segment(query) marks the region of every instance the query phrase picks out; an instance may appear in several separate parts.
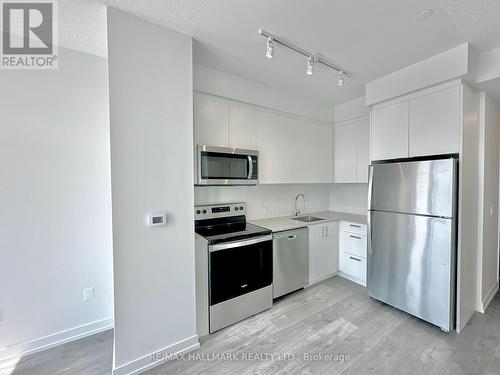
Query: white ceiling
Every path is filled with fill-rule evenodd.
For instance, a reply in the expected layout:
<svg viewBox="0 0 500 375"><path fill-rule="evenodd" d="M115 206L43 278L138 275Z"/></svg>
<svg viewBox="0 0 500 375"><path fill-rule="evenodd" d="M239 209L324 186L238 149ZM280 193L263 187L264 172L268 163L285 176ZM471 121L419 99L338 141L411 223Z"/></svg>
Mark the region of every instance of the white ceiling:
<svg viewBox="0 0 500 375"><path fill-rule="evenodd" d="M363 94L366 82L449 49L466 41L471 41L480 52L500 45L500 0L64 0L60 3L60 40L62 45L102 56L106 56L106 35L104 3L195 37L195 62L281 89L304 95L322 102L339 104ZM340 65L352 73L344 87L338 88L336 72L319 66L312 77L305 74L306 59L277 45L274 59L265 59L265 39L257 34L258 28L263 28L308 50L322 54L336 64ZM427 7L434 10L433 17L419 22L415 16Z"/></svg>
<svg viewBox="0 0 500 375"><path fill-rule="evenodd" d="M500 46L500 0L439 0L440 4L457 26L459 30L463 33L467 40L471 42L477 51L483 52L494 48Z"/></svg>

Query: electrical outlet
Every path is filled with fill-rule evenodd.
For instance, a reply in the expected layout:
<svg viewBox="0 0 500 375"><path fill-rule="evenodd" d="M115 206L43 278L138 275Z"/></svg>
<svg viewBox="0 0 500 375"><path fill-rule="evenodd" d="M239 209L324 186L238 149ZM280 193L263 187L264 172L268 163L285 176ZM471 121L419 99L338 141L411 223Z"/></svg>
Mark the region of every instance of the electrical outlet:
<svg viewBox="0 0 500 375"><path fill-rule="evenodd" d="M92 287L87 288L83 289L83 300L86 301L94 299L94 288Z"/></svg>

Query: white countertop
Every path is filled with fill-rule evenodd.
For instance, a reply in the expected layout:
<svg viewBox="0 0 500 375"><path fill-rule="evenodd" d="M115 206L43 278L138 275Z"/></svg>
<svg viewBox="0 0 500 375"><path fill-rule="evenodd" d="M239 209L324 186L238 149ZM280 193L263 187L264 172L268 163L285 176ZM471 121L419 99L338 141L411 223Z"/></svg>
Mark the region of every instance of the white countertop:
<svg viewBox="0 0 500 375"><path fill-rule="evenodd" d="M304 213L298 216L311 216L320 218L323 220L308 223L292 220L293 216L286 216L269 218L263 219L251 220L248 222L271 230L274 232L278 232L293 229L307 227L310 225L320 224L325 222L338 221L344 221L367 225L367 219L366 215L362 215L342 212L328 211L322 211L324 212L308 213Z"/></svg>

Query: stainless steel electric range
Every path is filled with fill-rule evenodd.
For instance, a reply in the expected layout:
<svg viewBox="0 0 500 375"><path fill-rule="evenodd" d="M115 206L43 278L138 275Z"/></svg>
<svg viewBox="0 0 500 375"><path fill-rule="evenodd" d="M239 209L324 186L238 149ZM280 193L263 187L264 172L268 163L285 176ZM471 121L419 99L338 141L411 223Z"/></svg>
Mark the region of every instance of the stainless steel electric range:
<svg viewBox="0 0 500 375"><path fill-rule="evenodd" d="M227 204L195 206L196 280L197 332L200 337L214 332L269 308L272 306L272 284L273 274L272 231L246 222L246 203L229 203Z"/></svg>

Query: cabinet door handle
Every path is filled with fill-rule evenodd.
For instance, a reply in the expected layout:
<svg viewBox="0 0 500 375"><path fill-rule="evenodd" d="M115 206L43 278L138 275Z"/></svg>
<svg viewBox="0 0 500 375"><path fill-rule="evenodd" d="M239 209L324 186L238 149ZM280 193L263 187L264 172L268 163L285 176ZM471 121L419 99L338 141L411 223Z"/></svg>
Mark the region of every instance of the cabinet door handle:
<svg viewBox="0 0 500 375"><path fill-rule="evenodd" d="M361 237L358 236L350 235L350 237L356 239L361 240Z"/></svg>
<svg viewBox="0 0 500 375"><path fill-rule="evenodd" d="M351 224L350 223L350 227L361 228L361 225Z"/></svg>
<svg viewBox="0 0 500 375"><path fill-rule="evenodd" d="M350 259L360 262L361 262L361 259L350 256Z"/></svg>
<svg viewBox="0 0 500 375"><path fill-rule="evenodd" d="M325 237L328 237L328 231L329 233L328 228L327 226L323 227L325 228Z"/></svg>

